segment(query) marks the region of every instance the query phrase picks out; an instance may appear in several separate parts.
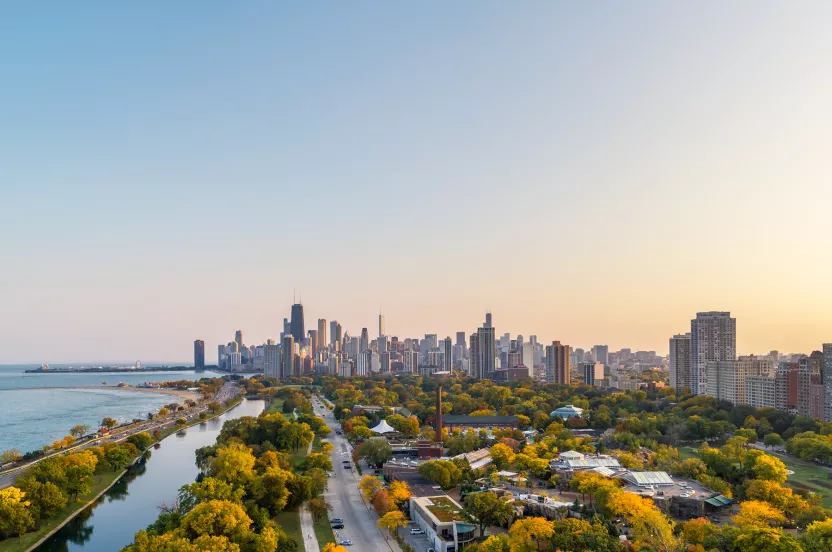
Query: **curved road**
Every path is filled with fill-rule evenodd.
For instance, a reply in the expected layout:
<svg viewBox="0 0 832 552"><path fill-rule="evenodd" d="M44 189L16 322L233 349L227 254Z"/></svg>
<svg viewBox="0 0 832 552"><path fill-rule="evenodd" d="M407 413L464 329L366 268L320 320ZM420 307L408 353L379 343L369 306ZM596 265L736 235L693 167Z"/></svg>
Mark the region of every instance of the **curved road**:
<svg viewBox="0 0 832 552"><path fill-rule="evenodd" d="M344 529L335 530L337 543L346 538L351 540L353 549L359 551L383 551L387 550L400 551L400 546L391 538L387 543L376 523L378 516L364 504L358 488L360 477L354 468L349 469L344 467L343 460L349 460L352 466L351 446L345 437L334 433L339 426L330 412L317 398L312 398L315 414L325 419L334 431L325 440L333 444L332 459L334 476L330 478L327 490L324 495L326 501L332 505L331 518L339 517L344 519Z"/></svg>

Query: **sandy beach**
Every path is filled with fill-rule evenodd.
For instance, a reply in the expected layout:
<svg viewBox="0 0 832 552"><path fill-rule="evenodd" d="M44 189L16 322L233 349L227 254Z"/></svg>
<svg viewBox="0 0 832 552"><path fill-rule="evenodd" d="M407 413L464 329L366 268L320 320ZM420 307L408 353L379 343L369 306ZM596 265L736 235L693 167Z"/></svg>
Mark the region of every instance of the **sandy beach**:
<svg viewBox="0 0 832 552"><path fill-rule="evenodd" d="M56 389L83 389L98 390L135 391L148 393L163 394L175 396L183 400L196 401L200 399L200 394L197 392L184 390L163 388L152 388L124 386L97 385L99 386L74 386L39 388L23 388L15 390L33 390Z"/></svg>

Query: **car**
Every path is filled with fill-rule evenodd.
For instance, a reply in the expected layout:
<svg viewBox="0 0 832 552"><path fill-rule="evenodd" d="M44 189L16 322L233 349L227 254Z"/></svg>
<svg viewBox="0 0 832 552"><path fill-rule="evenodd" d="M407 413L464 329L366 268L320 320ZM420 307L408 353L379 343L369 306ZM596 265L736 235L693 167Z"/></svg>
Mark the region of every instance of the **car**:
<svg viewBox="0 0 832 552"><path fill-rule="evenodd" d="M342 435L342 431L340 430L336 430L336 434L338 435Z"/></svg>
<svg viewBox="0 0 832 552"><path fill-rule="evenodd" d="M422 529L415 528L410 530L410 534L413 535L418 535L425 534L425 531Z"/></svg>
<svg viewBox="0 0 832 552"><path fill-rule="evenodd" d="M344 521L342 518L338 517L331 519L331 523L343 523Z"/></svg>
<svg viewBox="0 0 832 552"><path fill-rule="evenodd" d="M429 552L436 552L434 548L430 548L426 551Z"/></svg>
<svg viewBox="0 0 832 552"><path fill-rule="evenodd" d="M352 545L352 541L348 539L342 539L339 543L340 545L345 546L350 546Z"/></svg>
<svg viewBox="0 0 832 552"><path fill-rule="evenodd" d="M344 524L342 523L335 523L337 524L332 524L332 529L342 529L344 528Z"/></svg>

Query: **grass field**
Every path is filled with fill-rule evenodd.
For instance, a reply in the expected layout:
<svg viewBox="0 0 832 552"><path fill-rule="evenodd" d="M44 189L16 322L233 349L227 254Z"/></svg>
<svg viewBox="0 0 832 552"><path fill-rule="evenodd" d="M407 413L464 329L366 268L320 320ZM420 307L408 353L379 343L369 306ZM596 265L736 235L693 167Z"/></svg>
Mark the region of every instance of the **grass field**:
<svg viewBox="0 0 832 552"><path fill-rule="evenodd" d="M284 532L302 548L304 543L300 523L300 515L297 509L285 510L277 515L274 519L277 524L282 528Z"/></svg>
<svg viewBox="0 0 832 552"><path fill-rule="evenodd" d="M334 534L329 521L329 516L324 516L319 520L314 522L314 528L317 540L321 549L329 542L335 542Z"/></svg>
<svg viewBox="0 0 832 552"><path fill-rule="evenodd" d="M66 508L53 518L43 523L38 530L23 535L22 540L14 537L0 541L0 552L24 552L77 511L85 507L89 501L114 481L120 472L117 473L108 469L93 477L90 493L80 497L74 502L68 503Z"/></svg>
<svg viewBox="0 0 832 552"><path fill-rule="evenodd" d="M273 398L266 409L266 413L271 414L282 413L283 399Z"/></svg>

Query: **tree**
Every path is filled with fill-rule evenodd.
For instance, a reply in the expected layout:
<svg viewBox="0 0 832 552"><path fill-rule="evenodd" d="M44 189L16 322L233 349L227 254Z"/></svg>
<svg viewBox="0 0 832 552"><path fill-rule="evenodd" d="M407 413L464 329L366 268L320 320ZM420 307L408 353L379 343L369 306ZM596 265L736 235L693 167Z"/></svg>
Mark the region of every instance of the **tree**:
<svg viewBox="0 0 832 552"><path fill-rule="evenodd" d="M115 446L116 447L111 447L105 451L105 459L114 471L118 471L129 463L131 458L127 450L121 447Z"/></svg>
<svg viewBox="0 0 832 552"><path fill-rule="evenodd" d="M779 434L775 433L769 433L764 437L763 441L766 447L775 447L783 445L783 440Z"/></svg>
<svg viewBox="0 0 832 552"><path fill-rule="evenodd" d="M211 475L235 485L243 485L252 478L255 459L250 449L240 444L235 444L225 447L220 447L217 451L216 457L211 461Z"/></svg>
<svg viewBox="0 0 832 552"><path fill-rule="evenodd" d="M385 438L373 438L362 443L358 449L359 456L365 459L370 464L380 466L392 456L392 448Z"/></svg>
<svg viewBox="0 0 832 552"><path fill-rule="evenodd" d="M787 477L787 470L783 462L777 458L770 455L764 454L756 458L751 469L756 479L772 481L783 484Z"/></svg>
<svg viewBox="0 0 832 552"><path fill-rule="evenodd" d="M271 467L266 470L264 474L254 479L249 487L249 491L256 503L267 510L274 515L282 511L289 505L289 501L292 496L291 484L297 477L292 472L284 470L278 467Z"/></svg>
<svg viewBox="0 0 832 552"><path fill-rule="evenodd" d="M12 534L20 537L30 528L34 526L35 522L30 508L31 504L28 500L25 500L25 494L19 488L13 487L9 487L4 489L0 490L0 534Z"/></svg>
<svg viewBox="0 0 832 552"><path fill-rule="evenodd" d="M386 538L388 538L391 532L396 532L398 528L407 526L408 520L404 513L398 510L391 510L380 517L377 523L378 527L387 530Z"/></svg>
<svg viewBox="0 0 832 552"><path fill-rule="evenodd" d="M79 424L72 427L69 432L72 436L76 438L80 438L90 431L90 427L87 425L83 425Z"/></svg>
<svg viewBox="0 0 832 552"><path fill-rule="evenodd" d="M213 401L215 402L212 402L208 403L207 407L211 412L215 414L219 412L221 409L221 405L217 402Z"/></svg>
<svg viewBox="0 0 832 552"><path fill-rule="evenodd" d="M806 530L803 540L803 546L806 552L826 552L832 549L832 517L823 521L817 521L809 525Z"/></svg>
<svg viewBox="0 0 832 552"><path fill-rule="evenodd" d="M169 411L166 407L163 407L159 410L158 415L159 417L163 418L169 415L170 412Z"/></svg>
<svg viewBox="0 0 832 552"><path fill-rule="evenodd" d="M101 426L106 428L111 429L117 425L118 425L118 422L114 419L110 417L105 417L101 422Z"/></svg>
<svg viewBox="0 0 832 552"><path fill-rule="evenodd" d="M790 536L784 534L782 530L763 526L751 526L744 527L734 542L734 547L737 552L803 552L803 548L800 546L799 542Z"/></svg>
<svg viewBox="0 0 832 552"><path fill-rule="evenodd" d="M391 499L398 507L405 502L411 497L411 491L406 481L395 480L390 483L388 492Z"/></svg>
<svg viewBox="0 0 832 552"><path fill-rule="evenodd" d="M178 418L175 423L177 426L181 427L186 425L187 424L187 420L184 418Z"/></svg>
<svg viewBox="0 0 832 552"><path fill-rule="evenodd" d="M528 552L541 549L541 542L550 539L554 533L554 528L553 523L541 517L529 517L515 521L509 529L509 533L511 537L512 551L523 552Z"/></svg>
<svg viewBox="0 0 832 552"><path fill-rule="evenodd" d="M66 478L66 482L65 491L75 500L79 494L84 495L90 492L91 479L98 461L94 453L90 451L84 451L68 455L64 459L64 470Z"/></svg>
<svg viewBox="0 0 832 552"><path fill-rule="evenodd" d="M809 508L809 504L789 488L781 486L778 482L763 480L753 480L748 485L745 496L747 500L753 500L765 502L775 508L784 512L789 519L794 519Z"/></svg>
<svg viewBox="0 0 832 552"><path fill-rule="evenodd" d="M322 442L321 445L321 453L327 455L331 453L333 449L333 445L331 443L327 442Z"/></svg>
<svg viewBox="0 0 832 552"><path fill-rule="evenodd" d="M388 491L384 489L381 489L377 492L376 492L372 500L373 507L378 515L382 515L391 510L391 502Z"/></svg>
<svg viewBox="0 0 832 552"><path fill-rule="evenodd" d="M67 501L67 497L56 485L51 482L43 483L33 478L22 481L21 489L29 500L34 510L38 513L41 518L46 519L51 518L66 507Z"/></svg>
<svg viewBox="0 0 832 552"><path fill-rule="evenodd" d="M309 501L308 506L311 514L314 520L318 521L324 517L328 511L332 511L332 506L322 498L316 498Z"/></svg>
<svg viewBox="0 0 832 552"><path fill-rule="evenodd" d="M484 537L484 531L486 526L495 525L501 525L507 523L513 513L512 505L492 492L479 492L467 495L462 513L463 517L468 521L477 525L480 530L480 536Z"/></svg>
<svg viewBox="0 0 832 552"><path fill-rule="evenodd" d="M498 468L502 468L513 463L516 455L512 449L506 445L498 442L497 444L493 445L490 450L492 459Z"/></svg>
<svg viewBox="0 0 832 552"><path fill-rule="evenodd" d="M651 500L631 493L616 491L609 498L608 508L613 515L623 516L632 527L632 535L635 539L636 544L653 549L657 552L675 552L679 547L679 541L673 534L673 528L671 522L659 511Z"/></svg>
<svg viewBox="0 0 832 552"><path fill-rule="evenodd" d="M186 538L193 539L203 536L223 536L235 542L243 541L248 534L252 521L240 505L226 501L212 500L197 505L182 519L181 530Z"/></svg>
<svg viewBox="0 0 832 552"><path fill-rule="evenodd" d="M773 507L767 503L755 500L748 500L741 503L739 512L731 520L738 526L742 528L749 527L767 527L784 523L786 518L781 511Z"/></svg>
<svg viewBox="0 0 832 552"><path fill-rule="evenodd" d="M510 539L508 534L502 533L503 534L489 536L486 540L482 542L479 546L478 552L511 552Z"/></svg>
<svg viewBox="0 0 832 552"><path fill-rule="evenodd" d="M16 449L12 450L7 450L0 453L0 464L3 464L11 462L15 462L19 460L23 457L19 450Z"/></svg>
<svg viewBox="0 0 832 552"><path fill-rule="evenodd" d="M331 542L325 545L320 552L347 552L347 549L344 547Z"/></svg>
<svg viewBox="0 0 832 552"><path fill-rule="evenodd" d="M435 482L444 489L448 489L458 485L462 477L462 472L458 466L451 461L437 460L432 460L421 464L417 469L418 473L423 477Z"/></svg>
<svg viewBox="0 0 832 552"><path fill-rule="evenodd" d="M139 432L141 433L134 434L127 438L126 442L134 444L138 450L143 451L150 447L153 442L153 437L146 432Z"/></svg>
<svg viewBox="0 0 832 552"><path fill-rule="evenodd" d="M381 482L377 478L370 475L365 475L359 483L358 486L367 501L371 501L375 495L382 487Z"/></svg>

